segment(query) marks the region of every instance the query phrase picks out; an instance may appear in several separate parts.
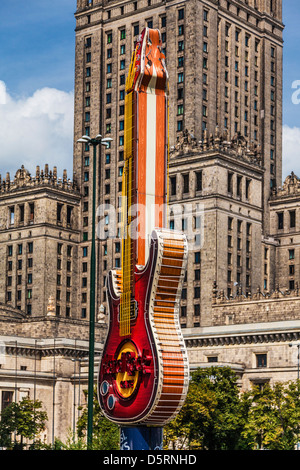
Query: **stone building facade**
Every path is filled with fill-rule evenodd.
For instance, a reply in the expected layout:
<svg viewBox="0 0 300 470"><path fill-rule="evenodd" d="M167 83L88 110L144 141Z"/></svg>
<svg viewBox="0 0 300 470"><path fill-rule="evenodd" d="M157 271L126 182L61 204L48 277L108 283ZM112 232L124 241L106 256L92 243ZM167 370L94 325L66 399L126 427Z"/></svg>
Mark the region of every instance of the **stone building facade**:
<svg viewBox="0 0 300 470"><path fill-rule="evenodd" d="M189 241L189 261L182 293L180 319L189 354L191 369L215 364L231 366L238 374L241 391L254 384L295 379L300 370L297 352L300 332L299 303L299 231L300 179L292 173L282 185L282 0L142 0L138 1L104 0L77 0L76 21L74 147L73 182L64 174L60 180L55 170L37 168L35 177L22 167L11 181L9 174L1 183L0 204L0 377L1 408L25 395L42 399L49 415L45 439L50 443L55 436L64 439L74 424L87 382L87 366L89 327L89 266L91 239L93 160L92 149L76 141L83 135L95 136L99 133L113 137L108 148L97 147L97 185L98 221L104 229L97 239L97 312L107 307L104 283L109 269L121 266L121 206L124 141L124 114L125 82L134 44L144 26L160 28L170 79L170 123L169 226L186 231ZM96 366L104 339L108 311L104 317L96 317ZM111 208L117 223L112 233Z"/></svg>
<svg viewBox="0 0 300 470"><path fill-rule="evenodd" d="M187 273L183 289L183 299L181 303L181 321L183 327L211 326L213 322L211 298L211 290L215 281L230 299L239 288L247 295L252 293L254 288L261 284L261 238L263 227L263 214L262 199L264 171L261 156L257 148L248 149L244 138L239 135L229 143L227 134L220 135L217 129L215 135L208 136L206 132L203 141L199 143L187 135L178 141L170 156L170 210L169 223L172 228L173 207L191 207L186 217L183 211L179 211L179 229L185 229L185 217L192 218L193 231L189 237L189 257Z"/></svg>
<svg viewBox="0 0 300 470"><path fill-rule="evenodd" d="M40 438L47 443L53 442L55 438L66 438L70 430L74 430L74 424L78 417L78 405L83 404L84 396L83 391L87 381L87 360L89 348L89 329L87 320L77 316L77 306L80 302L78 260L80 233L78 228L79 210L81 199L76 181L69 180L65 171L62 178L58 177L56 167L51 170L46 164L44 169L36 168L36 173L33 177L24 167L20 168L12 180L7 173L5 180L1 181L0 210L0 262L1 266L0 287L0 400L1 412L12 400L19 401L25 396L42 401L48 415L47 428ZM96 322L96 357L99 352L104 333L103 326ZM84 253L85 264L80 279L88 272L88 253Z"/></svg>
<svg viewBox="0 0 300 470"><path fill-rule="evenodd" d="M46 164L45 169L36 168L36 174L33 178L24 167L18 170L13 180L7 175L1 186L0 219L0 253L1 273L7 273L0 278L0 302L19 309L29 315L37 316L46 311L46 307L50 296L55 299L57 315L61 314L68 318L75 309L78 302L78 267L77 263L79 234L78 222L79 218L80 194L75 182L69 181L65 172L62 178L58 178L56 167L52 172Z"/></svg>
<svg viewBox="0 0 300 470"><path fill-rule="evenodd" d="M103 280L109 269L120 265L120 235L121 221L119 200L122 193L122 180L124 149L124 115L125 81L134 46L143 28L147 26L160 29L170 82L169 107L169 140L171 149L179 142L186 130L198 141L202 140L205 132L210 136L217 127L222 134L226 132L230 141L237 134L244 136L247 146L259 146L264 170L262 185L262 221L265 231L269 231L268 202L271 189L281 185L282 175L282 9L281 0L267 1L187 0L183 2L178 0L100 1L78 0L76 13L75 96L74 169L84 200L79 218L79 225L82 230L81 241L88 246L91 239L91 224L86 225L92 215L84 209L91 207L91 195L89 191L89 182L92 178L91 149L75 142L84 134L94 136L100 133L113 139L109 147L98 156L97 172L99 181L97 202L117 209L117 224L115 237L98 241L98 270L99 302L105 304L105 292ZM82 308L88 310L89 306L83 303Z"/></svg>

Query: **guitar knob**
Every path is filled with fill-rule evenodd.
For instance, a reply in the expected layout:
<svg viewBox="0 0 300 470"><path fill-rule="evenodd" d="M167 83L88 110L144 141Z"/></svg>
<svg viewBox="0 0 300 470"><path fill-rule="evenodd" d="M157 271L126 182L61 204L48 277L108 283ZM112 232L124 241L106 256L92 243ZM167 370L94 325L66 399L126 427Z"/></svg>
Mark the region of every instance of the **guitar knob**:
<svg viewBox="0 0 300 470"><path fill-rule="evenodd" d="M107 405L110 411L111 410L114 408L116 400L114 395L109 395L107 401Z"/></svg>
<svg viewBox="0 0 300 470"><path fill-rule="evenodd" d="M101 384L100 388L100 392L102 396L104 396L108 393L109 389L109 383L107 381L103 381Z"/></svg>

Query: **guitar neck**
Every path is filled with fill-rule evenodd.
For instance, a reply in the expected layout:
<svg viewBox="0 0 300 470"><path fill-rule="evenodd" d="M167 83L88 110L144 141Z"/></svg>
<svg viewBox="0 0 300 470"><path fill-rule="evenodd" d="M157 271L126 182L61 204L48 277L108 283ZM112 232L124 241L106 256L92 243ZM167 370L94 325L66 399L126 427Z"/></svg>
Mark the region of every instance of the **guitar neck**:
<svg viewBox="0 0 300 470"><path fill-rule="evenodd" d="M122 209L123 219L123 232L122 255L122 290L120 310L120 336L126 336L130 334L130 315L131 303L134 298L134 275L136 260L136 237L132 234L133 226L133 222L135 214L132 213L136 200L136 186L135 169L134 146L134 130L133 91L125 96L125 153L124 157L125 163L124 167L122 195L123 205Z"/></svg>

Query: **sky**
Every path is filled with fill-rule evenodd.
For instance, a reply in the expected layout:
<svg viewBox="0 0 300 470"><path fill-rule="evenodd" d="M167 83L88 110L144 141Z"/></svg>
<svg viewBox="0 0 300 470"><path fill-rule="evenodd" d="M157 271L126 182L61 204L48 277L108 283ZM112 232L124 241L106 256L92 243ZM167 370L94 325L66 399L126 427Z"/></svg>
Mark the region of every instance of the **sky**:
<svg viewBox="0 0 300 470"><path fill-rule="evenodd" d="M0 172L3 178L8 170L13 178L17 169L23 164L31 173L35 173L35 166L49 163L50 167L56 165L60 175L65 167L72 178L74 87L75 35L75 18L76 0L21 0L5 1L1 0L0 5ZM300 177L300 18L299 0L283 0L283 21L285 25L284 37L283 136L283 177L287 176L292 170Z"/></svg>

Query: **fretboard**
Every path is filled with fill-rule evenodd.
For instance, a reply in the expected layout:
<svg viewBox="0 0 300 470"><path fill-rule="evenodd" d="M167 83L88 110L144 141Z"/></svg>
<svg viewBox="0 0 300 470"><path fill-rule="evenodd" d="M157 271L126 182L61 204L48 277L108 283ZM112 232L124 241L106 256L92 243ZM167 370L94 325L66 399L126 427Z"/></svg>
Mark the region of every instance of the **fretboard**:
<svg viewBox="0 0 300 470"><path fill-rule="evenodd" d="M136 240L132 233L133 221L135 215L132 211L135 205L136 186L135 179L134 139L134 124L133 99L134 93L132 92L126 95L125 102L125 145L123 181L122 195L123 205L122 209L123 219L123 233L122 256L122 291L120 307L120 336L126 336L130 335L130 314L131 304L134 298L134 273L136 261Z"/></svg>

